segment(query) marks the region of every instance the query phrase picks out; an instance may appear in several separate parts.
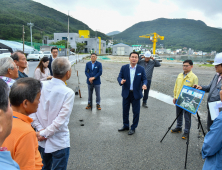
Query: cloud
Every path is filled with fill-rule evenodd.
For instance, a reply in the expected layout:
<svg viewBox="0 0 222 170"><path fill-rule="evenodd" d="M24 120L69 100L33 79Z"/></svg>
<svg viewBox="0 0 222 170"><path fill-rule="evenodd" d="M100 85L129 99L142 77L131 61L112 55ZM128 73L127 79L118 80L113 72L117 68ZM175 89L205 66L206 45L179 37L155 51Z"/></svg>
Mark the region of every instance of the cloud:
<svg viewBox="0 0 222 170"><path fill-rule="evenodd" d="M206 17L210 17L215 15L222 14L221 5L222 7L222 1L220 0L188 0L184 1L180 0L170 0L173 2L178 5L181 9L193 10L197 10L203 12L203 13Z"/></svg>

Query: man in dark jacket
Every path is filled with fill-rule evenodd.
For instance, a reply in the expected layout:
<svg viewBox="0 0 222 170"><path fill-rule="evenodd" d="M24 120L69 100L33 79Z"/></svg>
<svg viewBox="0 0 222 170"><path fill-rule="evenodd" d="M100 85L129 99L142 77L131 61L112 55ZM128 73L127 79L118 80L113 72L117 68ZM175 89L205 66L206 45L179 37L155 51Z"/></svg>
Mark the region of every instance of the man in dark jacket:
<svg viewBox="0 0 222 170"><path fill-rule="evenodd" d="M122 92L123 102L122 107L123 105L123 127L117 130L119 131L123 131L128 130L128 135L133 135L138 125L140 112L140 100L143 96L142 93L142 89L145 90L147 89L147 85L146 87L147 82L145 70L142 66L138 65L137 66L139 55L139 54L135 52L131 52L129 56L130 64L123 65L121 69L118 77L117 80L120 86L122 86ZM130 103L132 103L133 115L133 123L130 130L129 129L129 118Z"/></svg>
<svg viewBox="0 0 222 170"><path fill-rule="evenodd" d="M101 110L100 103L100 86L101 82L100 77L102 74L102 64L100 62L96 61L97 59L97 54L93 53L91 55L91 61L86 63L85 72L86 78L87 76L88 92L88 104L86 108L86 109L90 109L92 106L92 98L93 90L95 87L96 97L97 109L100 110Z"/></svg>
<svg viewBox="0 0 222 170"><path fill-rule="evenodd" d="M49 59L49 63L48 67L50 71L51 76L53 76L52 68L51 67L53 61L55 61L53 60L57 58L58 54L58 48L56 47L52 47L51 49L51 53L52 55Z"/></svg>
<svg viewBox="0 0 222 170"><path fill-rule="evenodd" d="M194 85L196 88L204 91L209 93L207 101L208 102L220 101L220 94L221 86L222 68L222 53L220 53L215 56L215 57L213 65L215 65L216 72L217 72L214 77L210 84L208 86L204 86ZM208 103L207 106L208 110L208 114L207 125L208 131L210 131L210 126L212 125L213 121L211 119L210 110L209 112Z"/></svg>
<svg viewBox="0 0 222 170"><path fill-rule="evenodd" d="M155 67L159 67L162 65L157 60L152 57L150 52L148 51L143 55L145 56L140 56L139 58L138 65L142 65L140 66L144 67L146 73L147 83L147 89L145 90L144 91L143 103L142 106L146 108L148 108L147 103L149 92L151 84L152 76L154 68ZM141 59L145 58L144 59L144 60Z"/></svg>

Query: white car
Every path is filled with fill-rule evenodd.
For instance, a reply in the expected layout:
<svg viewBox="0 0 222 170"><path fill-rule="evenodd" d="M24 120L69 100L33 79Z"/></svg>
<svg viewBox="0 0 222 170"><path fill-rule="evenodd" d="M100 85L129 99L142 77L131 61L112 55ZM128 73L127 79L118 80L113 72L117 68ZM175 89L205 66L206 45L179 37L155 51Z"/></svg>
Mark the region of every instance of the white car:
<svg viewBox="0 0 222 170"><path fill-rule="evenodd" d="M51 51L44 51L43 53L43 57L47 57L46 56L49 58L52 56Z"/></svg>
<svg viewBox="0 0 222 170"><path fill-rule="evenodd" d="M70 50L70 55L75 55L75 53L71 51Z"/></svg>
<svg viewBox="0 0 222 170"><path fill-rule="evenodd" d="M43 54L41 52L37 51L32 51L29 55L28 53L27 60L27 61L32 60L36 60L40 61L41 59L42 57L43 59Z"/></svg>
<svg viewBox="0 0 222 170"><path fill-rule="evenodd" d="M9 57L11 56L11 52L7 49L0 49L0 58Z"/></svg>

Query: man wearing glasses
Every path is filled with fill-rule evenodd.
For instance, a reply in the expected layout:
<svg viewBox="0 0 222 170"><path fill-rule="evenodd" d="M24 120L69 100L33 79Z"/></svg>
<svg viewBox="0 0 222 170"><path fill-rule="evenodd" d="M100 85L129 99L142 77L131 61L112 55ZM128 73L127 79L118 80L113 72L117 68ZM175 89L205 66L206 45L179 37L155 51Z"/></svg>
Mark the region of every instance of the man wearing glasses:
<svg viewBox="0 0 222 170"><path fill-rule="evenodd" d="M97 109L100 110L101 110L100 103L100 86L101 82L100 77L102 74L102 64L100 62L96 61L97 59L97 54L93 53L91 55L91 61L86 63L85 72L86 78L87 76L88 92L88 104L86 108L87 109L91 109L92 107L92 99L93 89L95 88L96 95L96 99Z"/></svg>
<svg viewBox="0 0 222 170"><path fill-rule="evenodd" d="M193 63L192 60L185 60L183 63L183 70L184 72L179 74L176 80L175 86L174 89L174 97L173 102L175 105L178 98L183 86L185 85L191 87L192 87L196 84L198 84L198 79L196 75L191 71L193 67ZM176 128L171 130L172 133L178 133L182 132L183 115L184 113L185 122L185 126L184 133L182 137L182 139L187 139L188 134L191 126L191 113L188 112L177 106L176 107L176 116L180 115L177 119L177 124Z"/></svg>
<svg viewBox="0 0 222 170"><path fill-rule="evenodd" d="M200 86L196 84L193 86L196 88L204 91L209 93L207 101L208 102L220 101L220 95L221 85L222 67L222 53L220 53L215 56L215 57L213 65L215 65L215 69L217 73L215 75L213 79L208 86ZM208 103L207 106L208 110L208 114L207 125L208 131L210 131L210 126L212 125L213 121L211 119L210 110L209 112Z"/></svg>
<svg viewBox="0 0 222 170"><path fill-rule="evenodd" d="M53 61L55 61L53 60L57 58L58 54L58 48L56 47L52 47L51 49L51 53L52 55L49 59L49 63L48 67L50 71L51 76L53 76L52 68L51 67Z"/></svg>

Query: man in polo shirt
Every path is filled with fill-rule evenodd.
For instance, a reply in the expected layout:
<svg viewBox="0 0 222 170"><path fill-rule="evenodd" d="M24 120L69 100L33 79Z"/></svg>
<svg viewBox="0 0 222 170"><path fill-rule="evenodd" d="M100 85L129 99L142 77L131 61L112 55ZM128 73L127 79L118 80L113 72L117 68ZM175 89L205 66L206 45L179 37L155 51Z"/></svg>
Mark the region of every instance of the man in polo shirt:
<svg viewBox="0 0 222 170"><path fill-rule="evenodd" d="M183 63L183 70L184 72L179 74L176 80L176 82L174 88L174 96L173 103L176 104L176 102L182 89L183 85L190 86L188 87L193 87L194 84L198 84L198 79L196 75L191 71L193 67L193 63L192 60L185 60ZM180 108L181 107L176 106L176 116L180 115L177 119L177 124L176 128L171 130L172 133L178 133L182 132L183 114L184 114L185 121L185 125L184 134L182 135L182 139L187 139L188 134L191 126L191 113Z"/></svg>
<svg viewBox="0 0 222 170"><path fill-rule="evenodd" d="M17 163L12 159L10 151L9 150L8 152L6 147L1 147L6 138L8 137L11 132L12 126L12 111L8 97L9 89L7 84L1 79L0 80L0 121L0 169L3 170L18 170L20 169Z"/></svg>
<svg viewBox="0 0 222 170"><path fill-rule="evenodd" d="M9 96L13 113L13 122L11 134L7 137L2 146L7 147L10 152L12 157L19 165L21 169L29 169L42 170L42 160L40 154L38 150L38 143L36 133L31 126L32 119L28 116L37 111L38 106L41 93L42 86L40 81L32 78L23 78L16 81L11 88Z"/></svg>
<svg viewBox="0 0 222 170"><path fill-rule="evenodd" d="M14 61L15 63L18 67L18 72L19 76L18 79L21 78L27 77L29 76L24 73L25 68L27 68L27 62L25 54L21 51L17 51L11 55L11 57Z"/></svg>

